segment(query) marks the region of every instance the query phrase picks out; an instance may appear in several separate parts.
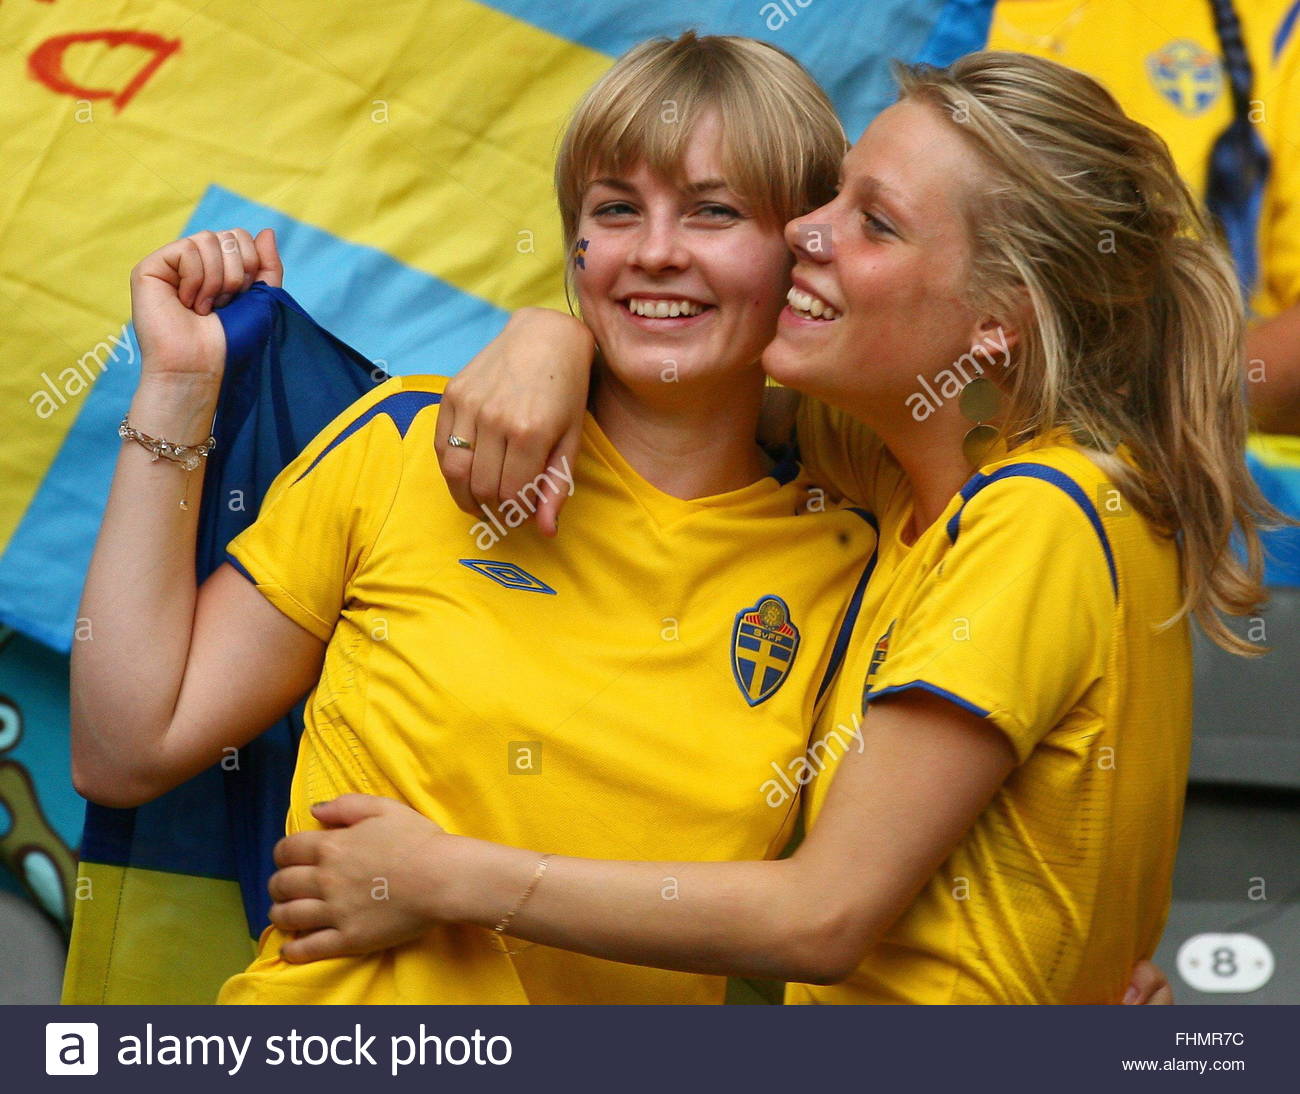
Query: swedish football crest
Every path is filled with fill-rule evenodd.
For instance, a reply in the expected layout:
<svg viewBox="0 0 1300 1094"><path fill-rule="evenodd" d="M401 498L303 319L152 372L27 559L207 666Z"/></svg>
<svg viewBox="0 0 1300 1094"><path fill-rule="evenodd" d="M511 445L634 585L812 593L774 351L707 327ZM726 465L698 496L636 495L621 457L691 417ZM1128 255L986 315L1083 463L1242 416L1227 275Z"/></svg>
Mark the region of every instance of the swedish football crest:
<svg viewBox="0 0 1300 1094"><path fill-rule="evenodd" d="M734 676L742 694L750 706L756 706L772 696L780 687L790 673L800 641L799 632L791 620L788 607L779 596L769 595L760 598L756 604L737 613L732 632L732 664Z"/></svg>
<svg viewBox="0 0 1300 1094"><path fill-rule="evenodd" d="M1181 112L1189 116L1197 116L1210 107L1220 95L1223 85L1223 69L1219 58L1195 42L1188 40L1174 40L1147 57L1147 68L1154 87Z"/></svg>

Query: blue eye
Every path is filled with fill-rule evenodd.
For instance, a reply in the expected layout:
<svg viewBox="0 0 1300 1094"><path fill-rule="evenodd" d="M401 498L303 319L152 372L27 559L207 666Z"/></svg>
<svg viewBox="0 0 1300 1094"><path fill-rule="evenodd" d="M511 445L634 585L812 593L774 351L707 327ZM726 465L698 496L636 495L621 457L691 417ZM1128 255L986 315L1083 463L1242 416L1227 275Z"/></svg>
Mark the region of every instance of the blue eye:
<svg viewBox="0 0 1300 1094"><path fill-rule="evenodd" d="M636 212L628 202L616 201L618 202L610 202L600 206L595 209L593 215L599 216L604 215L626 215Z"/></svg>
<svg viewBox="0 0 1300 1094"><path fill-rule="evenodd" d="M700 207L699 212L705 215L711 219L737 219L741 216L738 211L728 206L717 203L710 203Z"/></svg>

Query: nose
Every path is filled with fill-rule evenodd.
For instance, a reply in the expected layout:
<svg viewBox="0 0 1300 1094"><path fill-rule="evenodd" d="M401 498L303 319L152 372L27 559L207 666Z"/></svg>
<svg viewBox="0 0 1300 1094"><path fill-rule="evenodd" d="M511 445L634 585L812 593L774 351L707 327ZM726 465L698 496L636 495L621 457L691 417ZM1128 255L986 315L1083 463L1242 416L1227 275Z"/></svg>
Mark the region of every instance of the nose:
<svg viewBox="0 0 1300 1094"><path fill-rule="evenodd" d="M652 215L645 216L633 247L629 251L628 264L651 274L655 274L683 269L690 264L690 254L675 215Z"/></svg>
<svg viewBox="0 0 1300 1094"><path fill-rule="evenodd" d="M785 241L798 260L825 263L833 259L833 237L829 203L788 223L785 229Z"/></svg>

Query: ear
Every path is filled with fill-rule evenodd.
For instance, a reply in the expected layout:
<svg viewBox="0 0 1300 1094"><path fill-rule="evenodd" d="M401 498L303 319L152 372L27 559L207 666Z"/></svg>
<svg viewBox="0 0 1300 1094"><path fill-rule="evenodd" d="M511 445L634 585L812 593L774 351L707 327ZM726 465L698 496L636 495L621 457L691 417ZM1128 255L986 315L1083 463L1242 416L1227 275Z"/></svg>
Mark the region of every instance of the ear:
<svg viewBox="0 0 1300 1094"><path fill-rule="evenodd" d="M1001 354L1004 365L1010 364L1010 355L1020 343L1022 334L1034 320L1034 308L1028 288L1022 285L1016 289L1006 307L999 306L997 312L989 312L978 315L971 331L971 347L976 348L983 347L987 352Z"/></svg>
<svg viewBox="0 0 1300 1094"><path fill-rule="evenodd" d="M971 346L984 348L988 353L999 354L1008 359L1011 353L1019 343L1019 324L997 316L985 315L978 318L971 334Z"/></svg>

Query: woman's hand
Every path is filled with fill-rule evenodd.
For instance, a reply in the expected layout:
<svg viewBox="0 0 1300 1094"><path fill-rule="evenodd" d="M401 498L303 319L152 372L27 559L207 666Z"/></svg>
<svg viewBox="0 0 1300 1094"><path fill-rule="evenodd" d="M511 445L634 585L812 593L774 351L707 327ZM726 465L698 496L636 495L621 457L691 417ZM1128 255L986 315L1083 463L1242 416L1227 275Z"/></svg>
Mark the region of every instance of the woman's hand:
<svg viewBox="0 0 1300 1094"><path fill-rule="evenodd" d="M273 903L269 917L276 927L301 934L283 945L281 952L286 961L300 963L349 954L363 954L391 948L423 935L436 921L438 881L435 875L440 840L453 840L437 824L407 806L385 798L352 793L313 807L313 814L327 830L299 832L278 842L273 856L278 869L267 884Z"/></svg>
<svg viewBox="0 0 1300 1094"><path fill-rule="evenodd" d="M542 488L537 508L538 527L547 537L556 534L559 512L567 498L579 447L595 344L588 327L572 316L543 308L525 308L514 313L502 333L480 352L447 384L439 413L434 446L449 489L459 508L481 518L481 505L495 505L508 499L533 498L531 491L521 496L521 490L552 468L561 474L549 476L559 489ZM454 434L473 447L452 447L447 441Z"/></svg>
<svg viewBox="0 0 1300 1094"><path fill-rule="evenodd" d="M1131 975L1131 981L1122 1003L1132 1005L1146 1004L1157 1005L1170 1005L1174 1003L1172 989L1163 971L1151 961L1141 960L1135 966Z"/></svg>
<svg viewBox="0 0 1300 1094"><path fill-rule="evenodd" d="M168 244L142 259L131 271L132 319L141 352L141 382L159 378L221 382L226 350L224 331L215 311L260 279L278 287L282 280L282 266L272 229L263 229L255 239L243 228L218 231L202 231Z"/></svg>

